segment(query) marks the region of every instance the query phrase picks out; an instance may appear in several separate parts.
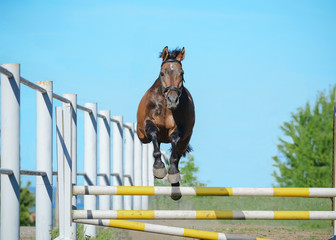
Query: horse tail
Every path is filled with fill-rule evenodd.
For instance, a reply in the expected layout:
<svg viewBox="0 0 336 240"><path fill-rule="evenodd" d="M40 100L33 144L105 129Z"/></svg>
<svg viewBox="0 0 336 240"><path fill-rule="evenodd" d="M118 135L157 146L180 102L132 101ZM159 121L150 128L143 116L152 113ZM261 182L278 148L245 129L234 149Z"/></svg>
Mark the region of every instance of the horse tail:
<svg viewBox="0 0 336 240"><path fill-rule="evenodd" d="M193 149L189 143L185 151L182 155L184 157L189 153L193 151Z"/></svg>
<svg viewBox="0 0 336 240"><path fill-rule="evenodd" d="M193 151L193 149L189 143L186 149L182 155L182 157L186 157L187 154ZM171 152L172 150L170 147L169 151Z"/></svg>

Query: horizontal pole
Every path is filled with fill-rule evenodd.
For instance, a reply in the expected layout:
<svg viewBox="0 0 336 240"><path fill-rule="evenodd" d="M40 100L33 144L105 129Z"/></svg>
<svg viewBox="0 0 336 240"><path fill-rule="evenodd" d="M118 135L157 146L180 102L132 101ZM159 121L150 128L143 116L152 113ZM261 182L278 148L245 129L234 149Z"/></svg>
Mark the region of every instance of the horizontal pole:
<svg viewBox="0 0 336 240"><path fill-rule="evenodd" d="M98 117L104 119L106 119L106 116L103 115L98 113L97 116Z"/></svg>
<svg viewBox="0 0 336 240"><path fill-rule="evenodd" d="M179 211L167 210L99 210L73 210L73 219L131 219L154 220L336 220L336 212L332 211L238 211L225 210L213 211L208 210L204 211L200 210L195 211L191 210L181 210Z"/></svg>
<svg viewBox="0 0 336 240"><path fill-rule="evenodd" d="M109 177L109 175L104 173L97 173L97 176L101 176L106 177L104 176Z"/></svg>
<svg viewBox="0 0 336 240"><path fill-rule="evenodd" d="M47 91L43 88L26 79L22 77L20 77L20 82L25 85L33 89L37 90L42 93L45 94L43 93L47 93Z"/></svg>
<svg viewBox="0 0 336 240"><path fill-rule="evenodd" d="M128 128L126 129L132 130L132 128L126 124L122 124L123 129L124 128ZM121 123L117 120L113 118L110 118L110 121L113 122L120 124Z"/></svg>
<svg viewBox="0 0 336 240"><path fill-rule="evenodd" d="M77 176L86 176L86 173L77 173ZM57 171L53 171L52 175L57 176ZM98 173L97 175L99 175Z"/></svg>
<svg viewBox="0 0 336 240"><path fill-rule="evenodd" d="M113 118L110 118L110 120L111 122L120 123L119 121Z"/></svg>
<svg viewBox="0 0 336 240"><path fill-rule="evenodd" d="M79 109L86 112L91 113L92 113L92 110L81 105L77 104L77 109Z"/></svg>
<svg viewBox="0 0 336 240"><path fill-rule="evenodd" d="M20 174L23 175L39 176L46 176L47 174L47 173L42 171L26 170L20 170Z"/></svg>
<svg viewBox="0 0 336 240"><path fill-rule="evenodd" d="M83 173L77 173L77 176L84 176L87 174ZM52 175L57 176L57 171L53 171Z"/></svg>
<svg viewBox="0 0 336 240"><path fill-rule="evenodd" d="M74 222L85 224L89 224L93 225L109 227L125 229L138 231L154 233L168 235L192 238L203 239L218 240L216 239L235 240L239 239L242 240L267 240L263 238L256 238L231 234L220 233L214 232L191 229L154 224L139 222L123 220L106 220L84 219L79 219Z"/></svg>
<svg viewBox="0 0 336 240"><path fill-rule="evenodd" d="M0 169L0 174L8 175L12 175L13 173L13 171L9 169Z"/></svg>
<svg viewBox="0 0 336 240"><path fill-rule="evenodd" d="M13 74L5 68L1 66L0 67L0 71L3 75L4 74L9 78L13 78Z"/></svg>
<svg viewBox="0 0 336 240"><path fill-rule="evenodd" d="M43 88L32 82L22 77L20 77L20 82L25 85L41 92L42 93L46 93L47 91ZM4 68L0 66L0 72L8 76L8 78L12 78L13 76L13 74L5 68Z"/></svg>
<svg viewBox="0 0 336 240"><path fill-rule="evenodd" d="M132 128L126 124L123 124L122 127L124 128L128 128L126 129L132 130Z"/></svg>
<svg viewBox="0 0 336 240"><path fill-rule="evenodd" d="M248 196L271 197L295 197L318 198L325 198L336 197L336 189L330 188L252 188L218 187L164 187L142 186L73 186L73 195L146 195L169 196L173 193L180 193L184 196Z"/></svg>
<svg viewBox="0 0 336 240"><path fill-rule="evenodd" d="M70 100L59 95L55 93L53 93L53 98L54 98L62 102L66 103L70 103L71 105L71 101Z"/></svg>

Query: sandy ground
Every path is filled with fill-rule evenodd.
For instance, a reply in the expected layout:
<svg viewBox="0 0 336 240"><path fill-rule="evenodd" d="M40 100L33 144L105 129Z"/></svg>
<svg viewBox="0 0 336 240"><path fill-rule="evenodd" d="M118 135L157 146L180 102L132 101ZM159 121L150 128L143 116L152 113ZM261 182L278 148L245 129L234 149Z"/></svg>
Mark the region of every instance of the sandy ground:
<svg viewBox="0 0 336 240"><path fill-rule="evenodd" d="M207 230L232 234L237 234L251 237L266 238L282 240L328 240L332 235L332 228L323 230L319 229L306 231L299 230L295 227L279 226L246 225L239 225L225 224L214 221L165 221L157 221L154 223L165 225L183 227L202 230ZM168 240L172 240L191 239L150 233L126 230L120 230L124 233L129 234L127 239L136 240L159 240L163 239ZM35 239L35 227L20 227L20 239ZM126 239L123 237L119 239ZM124 237L126 234L122 234Z"/></svg>
<svg viewBox="0 0 336 240"><path fill-rule="evenodd" d="M35 239L35 227L20 227L20 239Z"/></svg>
<svg viewBox="0 0 336 240"><path fill-rule="evenodd" d="M266 238L284 240L325 240L329 239L332 235L332 229L328 230L319 230L321 229L305 231L300 230L296 227L278 226L247 225L236 225L226 224L220 223L216 221L188 221L187 223L182 221L158 221L155 223L166 225L184 227L194 229L202 230L206 230L220 232L231 234L235 234L247 236L251 237ZM140 232L128 231L129 236L133 240L141 240L168 239L166 240L191 239L189 238L184 238L169 236L165 236L156 234Z"/></svg>

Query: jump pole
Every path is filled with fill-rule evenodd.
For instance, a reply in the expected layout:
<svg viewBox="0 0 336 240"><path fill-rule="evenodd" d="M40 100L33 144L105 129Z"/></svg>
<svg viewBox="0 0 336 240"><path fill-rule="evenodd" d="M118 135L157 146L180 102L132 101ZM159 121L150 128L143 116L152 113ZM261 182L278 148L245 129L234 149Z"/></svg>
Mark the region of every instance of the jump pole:
<svg viewBox="0 0 336 240"><path fill-rule="evenodd" d="M271 197L294 197L317 198L329 198L336 197L336 189L332 188L250 188L228 187L170 187L136 186L119 186L115 187L89 186L73 186L73 195L80 195L131 195L170 196L173 191L180 191L183 196L248 196ZM139 208L134 210L140 210Z"/></svg>
<svg viewBox="0 0 336 240"><path fill-rule="evenodd" d="M222 210L216 211L204 210L206 211L198 210L181 210L177 211L171 210L122 210L114 211L84 210L75 210L73 213L73 219L130 219L153 220L336 220L336 213L333 211L240 211Z"/></svg>
<svg viewBox="0 0 336 240"><path fill-rule="evenodd" d="M218 240L216 239L227 240L272 240L270 239L260 238L256 238L244 236L206 231L191 229L175 227L161 225L153 224L138 222L123 220L107 220L85 219L79 219L74 221L78 222L77 223L98 225L99 226L118 228L138 231L154 233L168 235L183 237L203 239Z"/></svg>

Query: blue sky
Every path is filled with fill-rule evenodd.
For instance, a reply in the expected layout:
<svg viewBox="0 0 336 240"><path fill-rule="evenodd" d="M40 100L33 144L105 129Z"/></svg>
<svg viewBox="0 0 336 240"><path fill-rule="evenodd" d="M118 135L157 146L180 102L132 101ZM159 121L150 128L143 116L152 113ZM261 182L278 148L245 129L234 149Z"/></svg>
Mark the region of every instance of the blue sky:
<svg viewBox="0 0 336 240"><path fill-rule="evenodd" d="M86 102L97 102L100 110L110 109L113 115L123 115L126 122L135 122L137 106L142 96L159 74L160 61L158 54L165 47L186 47L186 57L183 63L186 85L192 94L196 107L196 124L191 142L196 163L200 167L199 180L211 186L269 187L276 183L270 174L274 171L272 157L277 154L276 144L281 133L279 126L290 119L291 114L308 101L314 102L318 92L329 89L336 81L336 13L336 1L330 1L136 1L0 1L1 14L0 21L0 64L15 62L21 63L21 75L33 82L47 80L54 80L54 90L57 94L78 93L78 101L82 106ZM35 169L35 129L35 92L22 85L21 105L22 109L21 128L22 132L21 147L22 169ZM79 171L83 171L83 114L79 113L78 149ZM32 177L21 177L24 183ZM61 104L55 100L56 106Z"/></svg>

